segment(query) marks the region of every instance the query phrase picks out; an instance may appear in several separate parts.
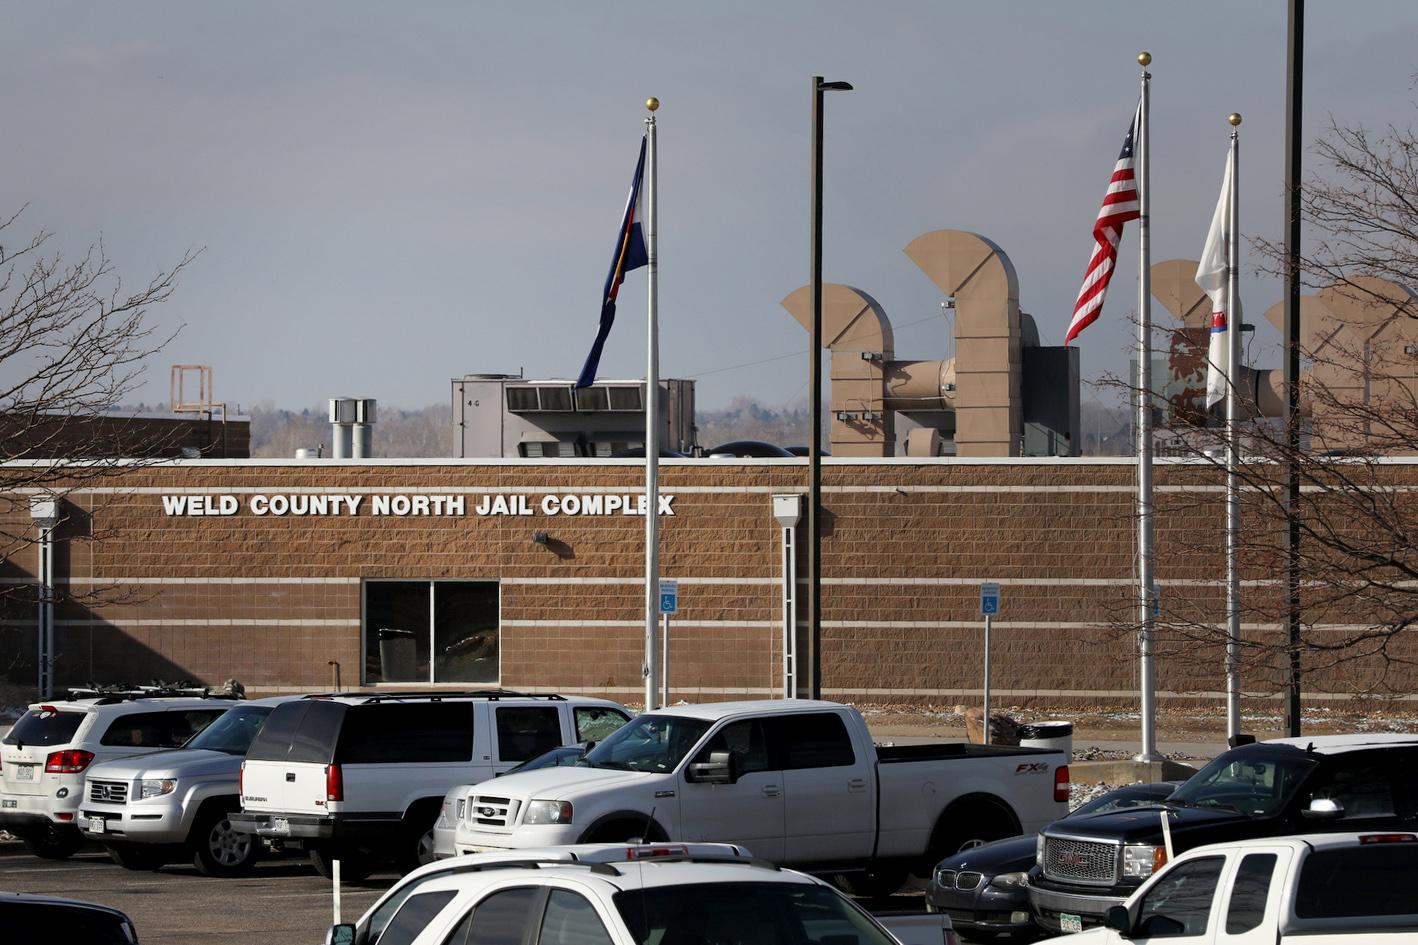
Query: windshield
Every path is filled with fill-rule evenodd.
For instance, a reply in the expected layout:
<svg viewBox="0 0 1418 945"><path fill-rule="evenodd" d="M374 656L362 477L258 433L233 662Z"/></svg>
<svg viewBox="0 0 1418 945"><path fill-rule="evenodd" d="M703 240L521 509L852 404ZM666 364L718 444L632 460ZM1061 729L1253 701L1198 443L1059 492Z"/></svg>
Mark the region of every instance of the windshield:
<svg viewBox="0 0 1418 945"><path fill-rule="evenodd" d="M1149 789L1125 788L1103 795L1081 806L1067 816L1073 818L1113 812L1119 810L1159 804L1172 793L1173 785L1164 785Z"/></svg>
<svg viewBox="0 0 1418 945"><path fill-rule="evenodd" d="M637 945L895 945L895 940L862 911L831 888L817 884L744 882L663 886L619 892L614 897L615 904Z"/></svg>
<svg viewBox="0 0 1418 945"><path fill-rule="evenodd" d="M1167 799L1169 803L1185 806L1234 810L1250 816L1269 816L1279 811L1318 762L1297 750L1278 753L1271 751L1260 753L1242 749L1222 754L1185 783Z"/></svg>
<svg viewBox="0 0 1418 945"><path fill-rule="evenodd" d="M710 721L676 716L643 715L625 724L587 754L582 764L589 767L652 772L665 772L674 770L710 727Z"/></svg>
<svg viewBox="0 0 1418 945"><path fill-rule="evenodd" d="M508 774L550 767L565 766L577 766L586 752L581 745L558 747L521 763L506 772Z"/></svg>
<svg viewBox="0 0 1418 945"><path fill-rule="evenodd" d="M183 749L203 749L221 752L233 755L244 756L274 707L268 706L247 705L231 708L183 745Z"/></svg>

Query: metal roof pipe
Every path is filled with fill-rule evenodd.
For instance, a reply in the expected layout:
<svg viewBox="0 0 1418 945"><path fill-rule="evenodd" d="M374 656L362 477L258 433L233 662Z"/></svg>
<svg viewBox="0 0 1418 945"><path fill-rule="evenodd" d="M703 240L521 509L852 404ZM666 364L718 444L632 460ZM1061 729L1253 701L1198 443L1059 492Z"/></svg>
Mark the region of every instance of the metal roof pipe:
<svg viewBox="0 0 1418 945"><path fill-rule="evenodd" d="M890 409L908 411L955 410L955 358L941 360L911 361L892 361L887 363L885 374L885 406Z"/></svg>
<svg viewBox="0 0 1418 945"><path fill-rule="evenodd" d="M372 428L376 415L376 401L372 399L355 400L355 421L352 425L352 458L367 459L372 458L373 442Z"/></svg>
<svg viewBox="0 0 1418 945"><path fill-rule="evenodd" d="M348 459L353 457L353 435L352 426L355 420L355 400L351 398L334 398L329 401L329 419L332 426L332 458L337 459Z"/></svg>

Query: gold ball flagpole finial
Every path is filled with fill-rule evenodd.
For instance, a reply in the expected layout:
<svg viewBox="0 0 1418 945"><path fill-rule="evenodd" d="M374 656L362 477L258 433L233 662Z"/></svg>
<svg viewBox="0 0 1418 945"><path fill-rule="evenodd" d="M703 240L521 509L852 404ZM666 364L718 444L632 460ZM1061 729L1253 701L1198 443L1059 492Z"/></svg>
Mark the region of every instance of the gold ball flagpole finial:
<svg viewBox="0 0 1418 945"><path fill-rule="evenodd" d="M1137 55L1137 60L1140 65L1145 68L1151 63L1152 57L1150 53L1144 50Z"/></svg>
<svg viewBox="0 0 1418 945"><path fill-rule="evenodd" d="M657 97L651 97L647 99L645 104L647 109L652 112L656 111L661 103Z"/></svg>
<svg viewBox="0 0 1418 945"><path fill-rule="evenodd" d="M1239 113L1231 113L1228 117L1228 121L1233 127L1241 125L1242 117Z"/></svg>

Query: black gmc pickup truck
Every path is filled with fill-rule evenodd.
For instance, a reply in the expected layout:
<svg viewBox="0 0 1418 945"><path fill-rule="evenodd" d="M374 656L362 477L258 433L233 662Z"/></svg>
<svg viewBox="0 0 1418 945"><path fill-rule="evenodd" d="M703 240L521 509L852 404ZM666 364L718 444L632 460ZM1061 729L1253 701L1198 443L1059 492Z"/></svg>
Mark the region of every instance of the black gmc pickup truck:
<svg viewBox="0 0 1418 945"><path fill-rule="evenodd" d="M1418 828L1418 734L1383 734L1284 739L1237 747L1219 756L1158 805L1054 823L1039 834L1037 863L1029 878L1031 906L1036 923L1053 932L1070 932L1101 925L1109 906L1118 905L1167 861L1161 819L1168 818L1174 855L1205 844L1306 832Z"/></svg>

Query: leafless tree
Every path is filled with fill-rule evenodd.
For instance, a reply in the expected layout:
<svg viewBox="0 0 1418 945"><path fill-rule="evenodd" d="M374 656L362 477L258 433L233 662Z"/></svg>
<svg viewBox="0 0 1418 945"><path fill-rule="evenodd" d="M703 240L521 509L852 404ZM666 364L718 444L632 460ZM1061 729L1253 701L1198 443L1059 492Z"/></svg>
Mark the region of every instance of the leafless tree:
<svg viewBox="0 0 1418 945"><path fill-rule="evenodd" d="M101 242L93 244L81 255L68 257L54 246L54 236L45 230L28 237L18 234L20 212L0 221L0 460L4 460L0 513L0 574L18 579L0 586L0 606L8 612L35 599L35 587L25 581L37 534L30 522L28 503L33 495L47 493L59 498L131 466L134 458L161 453L161 435L114 412L139 385L146 362L171 339L149 321L150 309L170 299L180 274L196 257L193 251L137 288L126 290ZM62 521L55 532L61 540L91 540L96 537L85 525Z"/></svg>
<svg viewBox="0 0 1418 945"><path fill-rule="evenodd" d="M1302 604L1301 671L1313 687L1379 695L1414 691L1418 676L1418 468L1394 460L1418 455L1418 297L1410 287L1418 286L1418 134L1391 126L1380 134L1333 124L1313 149L1316 170L1301 194L1308 250L1300 260L1305 286L1318 290L1303 306L1301 448L1291 449L1283 423L1263 409L1269 380L1263 372L1243 372L1235 381L1249 418L1242 429L1240 558L1243 578L1240 643L1244 685L1280 688L1288 668L1291 645L1283 629L1287 605L1283 579L1287 550L1285 465L1294 463L1301 487L1299 568ZM1173 493L1158 499L1164 520L1190 522L1159 539L1162 572L1195 577L1192 588L1165 593L1158 623L1161 654L1171 665L1219 675L1228 641L1222 586L1223 512L1218 492ZM1214 486L1224 481L1225 431L1214 410L1208 418L1194 389L1170 409L1169 445L1196 461L1181 474ZM1188 338L1180 328L1171 351L1188 350L1201 359L1190 368L1206 368L1204 335ZM1258 239L1268 272L1283 273L1286 263L1280 246ZM1135 632L1135 618L1120 599L1114 629Z"/></svg>

